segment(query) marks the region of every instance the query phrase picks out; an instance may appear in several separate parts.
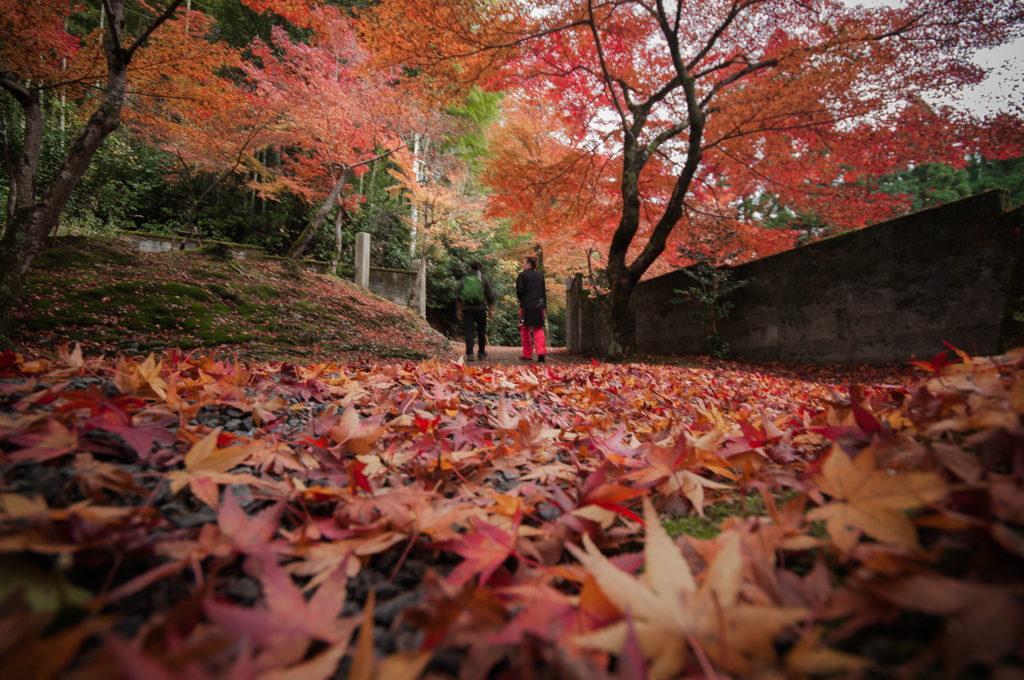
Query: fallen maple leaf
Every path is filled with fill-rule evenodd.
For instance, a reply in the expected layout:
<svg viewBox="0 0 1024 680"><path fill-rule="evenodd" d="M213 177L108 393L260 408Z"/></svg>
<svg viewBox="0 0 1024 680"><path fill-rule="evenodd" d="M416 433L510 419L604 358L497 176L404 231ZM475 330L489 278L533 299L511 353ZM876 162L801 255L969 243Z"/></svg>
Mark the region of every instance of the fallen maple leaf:
<svg viewBox="0 0 1024 680"><path fill-rule="evenodd" d="M479 585L485 584L506 559L514 553L520 517L518 511L512 522L512 530L508 532L478 517L471 518L475 530L439 544L438 547L452 551L464 557L464 561L457 566L448 576L448 581L454 585L462 585L479 574Z"/></svg>
<svg viewBox="0 0 1024 680"><path fill-rule="evenodd" d="M723 535L721 550L707 570L702 585L698 588L687 561L661 525L651 502L644 498L644 512L647 541L645 547L645 573L639 580L620 570L599 552L587 535L583 537L584 550L572 545L566 545L594 577L604 594L617 606L631 617L645 657L651 662L651 678L675 678L688 663L687 650L693 645L698 658L704 654L723 669L744 675L778 663L771 643L777 635L806 616L807 610L743 604L738 599L742 567L740 535L733 532ZM573 638L577 644L619 654L625 650L628 637L628 624L622 621L601 631Z"/></svg>
<svg viewBox="0 0 1024 680"><path fill-rule="evenodd" d="M86 425L121 436L143 461L150 459L154 445L169 445L175 441L175 434L167 427L179 422L178 417L168 417L151 420L138 420L122 409L110 407L86 421Z"/></svg>
<svg viewBox="0 0 1024 680"><path fill-rule="evenodd" d="M82 493L99 502L104 502L108 500L103 491L115 491L122 494L132 493L142 496L146 495L147 491L138 485L130 473L112 464L98 461L89 453L78 453L75 458L76 481Z"/></svg>
<svg viewBox="0 0 1024 680"><path fill-rule="evenodd" d="M336 424L332 425L328 430L331 438L336 444L343 445L352 453L356 455L364 455L369 452L373 443L387 431L386 427L379 426L385 414L379 414L361 421L358 410L353 406L349 406Z"/></svg>
<svg viewBox="0 0 1024 680"><path fill-rule="evenodd" d="M43 461L76 452L79 446L79 438L77 428L69 428L56 419L48 418L46 425L46 431L39 433L29 433L10 437L11 442L24 448L14 451L6 456L9 461L13 462L30 461Z"/></svg>
<svg viewBox="0 0 1024 680"><path fill-rule="evenodd" d="M248 635L260 653L256 661L259 668L283 668L300 662L313 640L320 640L336 648L344 649L359 623L359 617L339 618L345 602L347 577L342 569L335 570L308 601L271 551L263 551L249 557L246 563L247 571L260 580L263 588L263 608L251 609L214 600L206 600L202 605L208 617L236 635Z"/></svg>
<svg viewBox="0 0 1024 680"><path fill-rule="evenodd" d="M928 472L896 472L877 469L873 448L865 448L854 461L836 444L821 467L821 472L813 480L822 491L832 497L833 502L814 509L807 515L810 520L825 520L834 544L844 552L849 552L857 542L860 530L877 540L913 548L918 547L916 530L904 511L920 508L941 499L947 494L947 485L938 475Z"/></svg>
<svg viewBox="0 0 1024 680"><path fill-rule="evenodd" d="M193 446L186 455L184 460L186 469L189 473L212 472L226 473L250 456L257 447L249 446L229 446L221 449L217 446L221 428L217 427Z"/></svg>
<svg viewBox="0 0 1024 680"><path fill-rule="evenodd" d="M243 511L230 485L225 489L218 513L218 527L241 552L258 552L266 549L277 531L284 509L284 502L278 502L250 516Z"/></svg>
<svg viewBox="0 0 1024 680"><path fill-rule="evenodd" d="M656 486L659 492L667 496L676 493L682 493L690 503L699 516L704 516L705 496L705 489L728 491L734 487L714 481L687 469L687 463L694 467L687 456L686 435L681 433L674 448L670 449L659 446L648 446L647 465L630 473L625 479L636 481L641 487Z"/></svg>

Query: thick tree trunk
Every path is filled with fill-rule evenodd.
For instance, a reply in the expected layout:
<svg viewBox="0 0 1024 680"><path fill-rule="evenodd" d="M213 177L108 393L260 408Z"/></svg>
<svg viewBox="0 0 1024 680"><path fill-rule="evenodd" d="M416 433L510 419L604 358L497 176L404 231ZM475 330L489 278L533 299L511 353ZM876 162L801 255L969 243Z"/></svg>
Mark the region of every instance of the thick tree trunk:
<svg viewBox="0 0 1024 680"><path fill-rule="evenodd" d="M636 332L635 314L631 302L631 297L636 283L631 281L629 276L615 277L609 274L611 281L611 289L609 303L607 311L612 343L606 354L610 358L618 358L634 352L636 347Z"/></svg>
<svg viewBox="0 0 1024 680"><path fill-rule="evenodd" d="M609 248L607 271L610 287L610 293L607 311L612 341L607 354L612 359L632 352L635 346L635 324L631 301L632 292L638 280L646 269L628 265L626 261L628 250L639 228L641 216L641 206L639 198L638 178L642 163L636 160L633 145L628 143L624 157L623 177L620 186L623 203L623 212Z"/></svg>
<svg viewBox="0 0 1024 680"><path fill-rule="evenodd" d="M321 205L314 217L292 245L286 256L291 259L300 259L311 242L337 200L343 188L348 182L352 174L352 168L344 167L341 172L338 180L325 200Z"/></svg>
<svg viewBox="0 0 1024 680"><path fill-rule="evenodd" d="M126 48L122 42L123 18L123 0L108 0L104 4L110 16L105 39L107 75L105 96L71 147L52 180L36 201L35 190L43 126L42 114L37 95L23 87L17 74L8 72L0 73L0 87L11 93L25 113L25 145L17 162L12 180L17 192L16 204L0 243L0 347L11 347L10 327L11 315L28 270L45 237L55 226L71 195L101 144L120 125L120 111L125 100L128 64L134 52L149 34L170 17L182 0L173 1L136 41Z"/></svg>
<svg viewBox="0 0 1024 680"><path fill-rule="evenodd" d="M10 347L10 319L12 310L32 260L39 250L44 239L58 222L61 213L96 151L106 137L119 126L119 113L125 90L126 65L116 54L107 58L110 65L107 96L88 122L53 179L38 201L33 202L33 188L38 161L38 151L34 160L25 152L18 162L17 182L18 194L13 216L0 242L0 346ZM41 117L37 106L26 108L26 132L37 125L41 130ZM28 122L31 116L37 120Z"/></svg>

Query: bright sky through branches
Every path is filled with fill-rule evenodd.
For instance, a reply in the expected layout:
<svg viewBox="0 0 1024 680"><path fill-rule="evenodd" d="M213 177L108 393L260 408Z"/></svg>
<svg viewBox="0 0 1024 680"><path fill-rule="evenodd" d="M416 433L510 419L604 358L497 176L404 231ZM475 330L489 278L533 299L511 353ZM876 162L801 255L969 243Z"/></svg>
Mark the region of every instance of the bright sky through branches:
<svg viewBox="0 0 1024 680"><path fill-rule="evenodd" d="M973 61L988 71L987 75L983 82L962 92L959 97L952 97L946 100L959 108L967 109L981 117L1001 112L1024 114L1024 37L1015 41L993 49L980 50ZM871 7L888 6L903 6L905 2L889 0L866 0L858 2L854 0L843 0L849 5L862 5ZM937 100L942 102L942 97L938 95Z"/></svg>
<svg viewBox="0 0 1024 680"><path fill-rule="evenodd" d="M1015 42L982 52L976 59L977 63L991 71L983 82L965 94L963 104L979 114L995 113L1001 110L1010 112L1024 108L1024 65L1024 39L1019 39Z"/></svg>

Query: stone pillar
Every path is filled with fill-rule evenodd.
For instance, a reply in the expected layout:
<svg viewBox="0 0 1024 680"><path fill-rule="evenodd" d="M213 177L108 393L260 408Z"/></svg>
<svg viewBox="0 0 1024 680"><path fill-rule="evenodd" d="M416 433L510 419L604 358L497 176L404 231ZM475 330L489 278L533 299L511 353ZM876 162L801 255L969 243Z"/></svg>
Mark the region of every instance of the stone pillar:
<svg viewBox="0 0 1024 680"><path fill-rule="evenodd" d="M356 233L355 250L355 283L364 288L368 289L369 285L370 256L370 234L365 232Z"/></svg>
<svg viewBox="0 0 1024 680"><path fill-rule="evenodd" d="M413 283L418 287L414 292L410 306L417 310L421 317L426 318L426 297L425 293L426 287L426 263L425 258L421 258L412 260L413 269L417 271L417 275Z"/></svg>
<svg viewBox="0 0 1024 680"><path fill-rule="evenodd" d="M582 274L577 274L574 278L566 278L566 346L568 351L572 353L580 353L581 349L580 324L580 298L582 282Z"/></svg>

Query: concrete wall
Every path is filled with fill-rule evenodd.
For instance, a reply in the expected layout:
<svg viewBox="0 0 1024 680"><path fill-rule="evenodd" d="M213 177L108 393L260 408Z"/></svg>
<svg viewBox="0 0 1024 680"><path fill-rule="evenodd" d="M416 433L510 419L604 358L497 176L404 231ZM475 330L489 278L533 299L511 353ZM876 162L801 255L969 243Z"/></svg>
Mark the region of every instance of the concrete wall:
<svg viewBox="0 0 1024 680"><path fill-rule="evenodd" d="M943 340L970 353L989 354L1003 350L1003 339L1016 332L1012 311L1024 289L1018 265L1020 227L1024 225L1024 208L1005 211L1005 192L993 191L828 239L736 267L733 275L749 283L730 296L735 306L729 317L719 323L719 332L737 358L814 363L875 364L929 357L945 348ZM673 304L674 290L688 288L693 281L680 270L639 284L633 294L638 352L653 354L701 354L710 331L705 321L693 317L691 306ZM605 352L607 327L600 314L591 312L595 330L579 338L578 351ZM584 329L588 322L580 318L578 328Z"/></svg>
<svg viewBox="0 0 1024 680"><path fill-rule="evenodd" d="M368 290L399 305L406 306L417 272L409 270L397 270L369 267ZM122 235L136 243L139 250L143 252L170 252L172 243L171 237L140 232L126 232ZM225 243L237 259L262 261L282 261L282 257L267 255L261 247L230 243ZM300 260L302 268L322 274L329 273L329 263L312 260ZM190 240L185 246L185 250L191 250L199 247L195 240ZM204 245L215 241L203 240ZM180 248L182 239L176 240Z"/></svg>
<svg viewBox="0 0 1024 680"><path fill-rule="evenodd" d="M610 328L605 320L604 309L599 300L589 296L584 291L582 273L566 281L566 348L575 353L605 355L611 340Z"/></svg>
<svg viewBox="0 0 1024 680"><path fill-rule="evenodd" d="M398 305L406 306L409 301L409 297L416 278L416 272L411 270L400 270L369 267L369 282L368 289L380 296Z"/></svg>
<svg viewBox="0 0 1024 680"><path fill-rule="evenodd" d="M172 238L159 235L126 231L121 233L127 238L135 242L139 250L143 252L170 252L172 244ZM226 244L237 259L261 260L265 258L265 252L261 247L222 242ZM200 247L195 240L191 239L185 245L185 250L191 250ZM180 237L177 242L179 248L184 241ZM204 243L211 243L215 241L204 240Z"/></svg>

